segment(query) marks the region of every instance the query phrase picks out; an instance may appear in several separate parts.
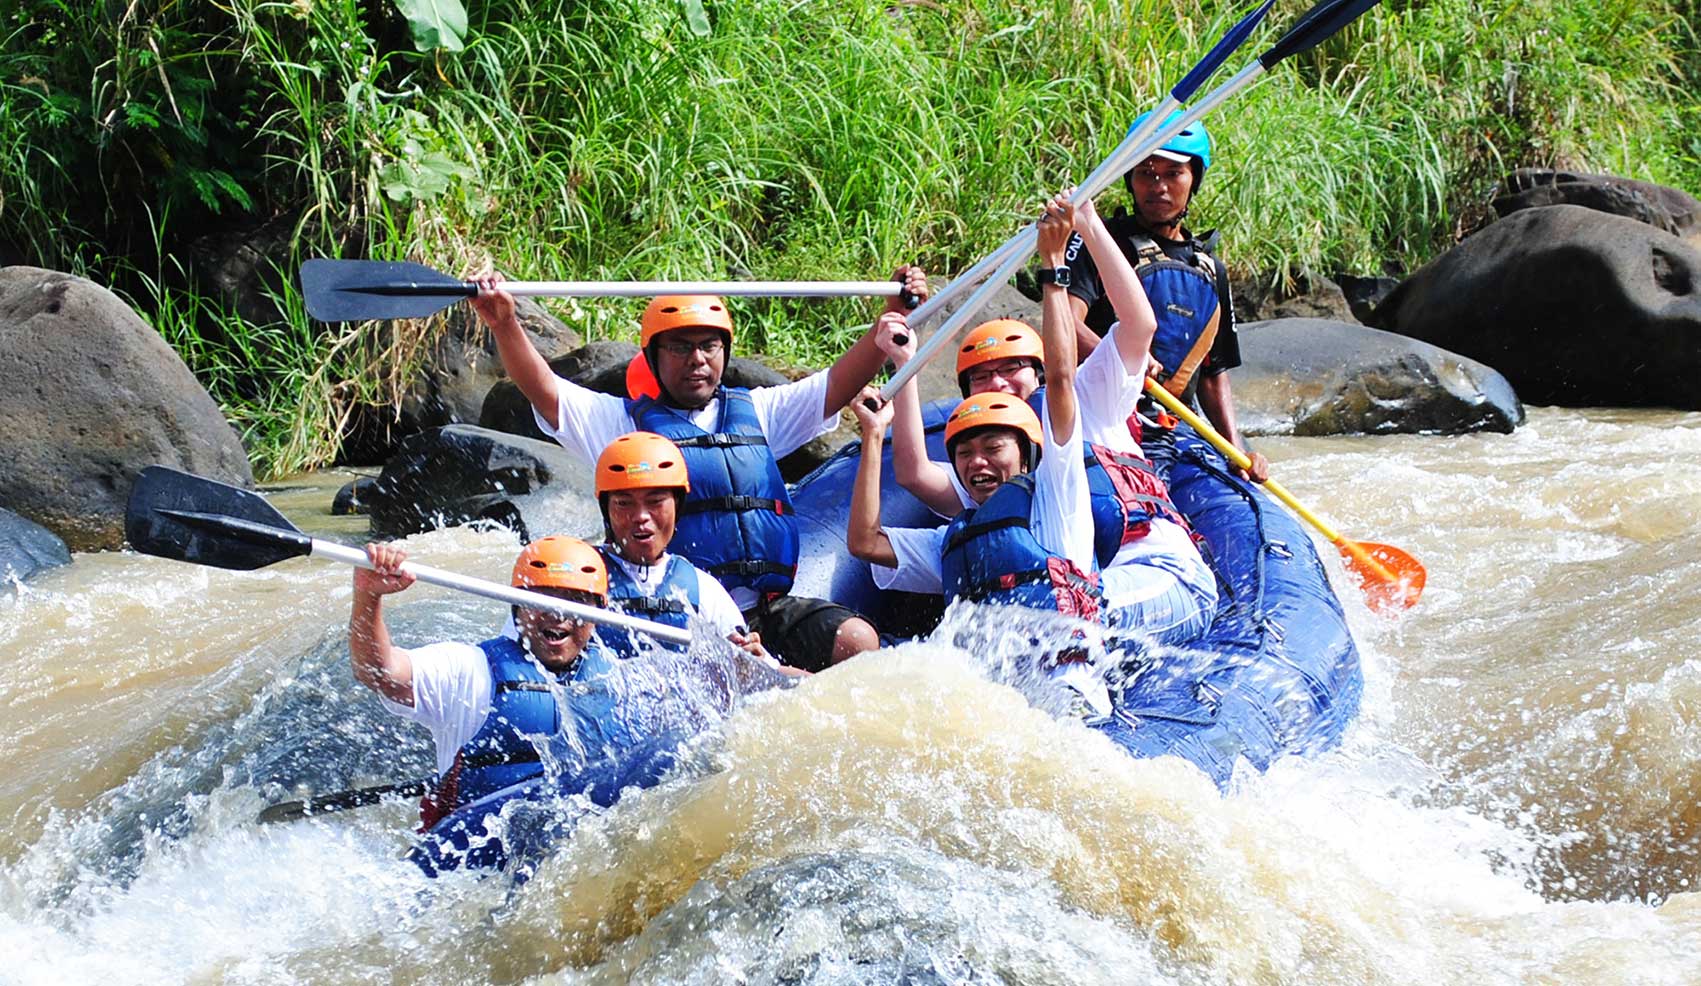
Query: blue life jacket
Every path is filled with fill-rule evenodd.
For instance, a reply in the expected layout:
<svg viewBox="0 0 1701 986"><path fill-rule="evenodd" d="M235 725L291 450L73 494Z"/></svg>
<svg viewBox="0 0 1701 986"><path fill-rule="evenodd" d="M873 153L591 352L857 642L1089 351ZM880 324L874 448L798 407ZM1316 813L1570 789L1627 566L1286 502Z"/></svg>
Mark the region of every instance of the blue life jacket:
<svg viewBox="0 0 1701 986"><path fill-rule="evenodd" d="M611 546L603 545L597 548L604 555L608 576L609 608L628 615L679 628L687 628L691 617L701 609L698 571L682 557L669 553L664 572L652 595L646 595L625 569ZM682 653L689 649L686 645L661 641L639 632L604 624L597 632L602 641L619 656L628 657L638 652L641 646L633 637L643 637L644 647L655 647Z"/></svg>
<svg viewBox="0 0 1701 986"><path fill-rule="evenodd" d="M1099 594L1097 573L1085 573L1071 562L1046 550L1031 532L1034 480L1029 474L1008 479L981 506L963 511L947 526L941 561L943 587L947 602L960 598L1003 605L1017 605L1097 621Z"/></svg>
<svg viewBox="0 0 1701 986"><path fill-rule="evenodd" d="M1094 529L1094 555L1099 569L1109 566L1122 546L1145 535L1153 518L1162 516L1186 527L1186 523L1169 498L1166 486L1143 457L1094 444L1086 444L1084 455ZM1029 396L1028 402L1037 415L1044 415L1044 387L1040 387Z"/></svg>
<svg viewBox="0 0 1701 986"><path fill-rule="evenodd" d="M458 808L513 785L543 775L544 769L535 737L555 738L565 733L557 690L568 689L567 704L577 740L588 750L628 745L632 738L619 716L615 694L595 683L613 670L614 658L594 639L566 676L550 676L528 657L519 642L504 635L479 644L489 663L492 681L492 706L479 730L456 754L455 762L421 804L422 830L431 828L436 822Z"/></svg>
<svg viewBox="0 0 1701 986"><path fill-rule="evenodd" d="M1135 250L1134 267L1158 321L1150 353L1163 368L1156 378L1170 392L1191 404L1196 386L1196 372L1212 348L1222 315L1218 283L1218 262L1202 248L1194 247L1192 264L1170 258L1153 238L1135 230L1125 234Z"/></svg>
<svg viewBox="0 0 1701 986"><path fill-rule="evenodd" d="M712 434L693 424L686 412L647 397L627 401L627 410L638 428L668 437L681 449L691 486L681 507L675 538L670 548L732 589L745 586L763 594L785 594L791 589L799 556L799 526L777 462L769 448L747 389L720 387L715 394L720 401L720 418Z"/></svg>

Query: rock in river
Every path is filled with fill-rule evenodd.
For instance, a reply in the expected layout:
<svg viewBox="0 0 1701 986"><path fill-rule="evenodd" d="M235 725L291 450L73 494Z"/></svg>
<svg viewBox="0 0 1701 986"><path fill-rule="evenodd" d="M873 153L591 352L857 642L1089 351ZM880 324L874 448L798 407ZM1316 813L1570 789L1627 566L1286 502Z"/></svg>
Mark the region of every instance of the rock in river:
<svg viewBox="0 0 1701 986"><path fill-rule="evenodd" d="M1504 377L1494 369L1420 341L1357 325L1309 317L1245 323L1239 327L1243 365L1232 372L1231 381L1240 427L1248 433L1306 435L1416 433L1453 434L1477 431L1510 432L1525 419L1522 405Z"/></svg>
<svg viewBox="0 0 1701 986"><path fill-rule="evenodd" d="M109 291L81 277L29 267L0 268L0 415L0 504L52 530L74 550L107 550L121 546L125 503L135 476L147 465L163 464L234 484L252 485L252 473L240 440L210 396L163 338Z"/></svg>
<svg viewBox="0 0 1701 986"><path fill-rule="evenodd" d="M1493 223L1410 276L1374 312L1378 326L1440 346L1498 368L1526 402L1566 406L1669 407L1690 411L1701 406L1701 250L1672 234L1637 221L1573 205L1554 205L1520 211Z"/></svg>

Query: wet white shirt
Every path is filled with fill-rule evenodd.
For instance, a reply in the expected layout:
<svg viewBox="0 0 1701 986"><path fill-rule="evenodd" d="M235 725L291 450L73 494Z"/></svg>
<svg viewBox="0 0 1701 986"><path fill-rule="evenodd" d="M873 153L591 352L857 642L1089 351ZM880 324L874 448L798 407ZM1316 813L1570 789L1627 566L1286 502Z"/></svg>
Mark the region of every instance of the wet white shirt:
<svg viewBox="0 0 1701 986"><path fill-rule="evenodd" d="M459 642L441 642L407 650L412 660L413 703L411 707L380 696L383 706L393 714L425 726L433 737L438 777L443 776L453 765L456 754L482 727L492 707L493 683L488 661L482 649L475 645Z"/></svg>
<svg viewBox="0 0 1701 986"><path fill-rule="evenodd" d="M1127 428L1127 420L1143 391L1145 360L1138 375L1129 373L1117 344L1117 322L1077 370L1076 395L1084 442L1143 457L1144 453ZM1170 520L1154 519L1146 536L1122 545L1107 570L1135 564L1168 572L1196 591L1215 594L1215 580L1188 533ZM974 505L951 464L942 462L965 509ZM1107 591L1118 578L1106 577Z"/></svg>
<svg viewBox="0 0 1701 986"><path fill-rule="evenodd" d="M1062 443L1055 441L1049 415L1043 417L1045 447L1034 472L1035 488L1030 529L1041 547L1076 564L1085 573L1093 570L1093 530L1089 492L1083 456L1081 416L1077 414L1074 428ZM878 588L937 594L943 592L942 557L946 527L932 528L882 528L893 548L898 563L895 568L871 564L870 571Z"/></svg>

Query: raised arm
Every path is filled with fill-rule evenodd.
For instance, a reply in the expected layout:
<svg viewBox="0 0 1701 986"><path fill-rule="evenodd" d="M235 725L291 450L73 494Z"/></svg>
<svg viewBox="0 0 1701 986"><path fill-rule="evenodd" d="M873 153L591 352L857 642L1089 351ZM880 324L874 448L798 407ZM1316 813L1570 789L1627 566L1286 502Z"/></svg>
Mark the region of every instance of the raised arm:
<svg viewBox="0 0 1701 986"><path fill-rule="evenodd" d="M861 434L861 454L853 486L850 515L847 532L847 545L852 554L865 561L890 567L897 566L897 559L890 540L881 528L880 517L881 495L881 467L884 431L894 416L891 403L872 410L868 403L879 404L878 391L865 387L852 407L859 423Z"/></svg>
<svg viewBox="0 0 1701 986"><path fill-rule="evenodd" d="M1143 372L1157 326L1155 314L1134 269L1088 200L1078 206L1076 226L1093 259L1106 295L1110 299L1118 321L1115 333L1117 346L1129 374L1137 376Z"/></svg>
<svg viewBox="0 0 1701 986"><path fill-rule="evenodd" d="M893 402L892 441L895 476L901 486L941 516L954 516L961 508L961 502L946 468L928 457L918 387L913 378L900 389ZM915 353L916 341L903 314L889 312L881 316L877 339L881 348L897 367L903 367ZM906 338L901 346L895 340L900 335Z"/></svg>
<svg viewBox="0 0 1701 986"><path fill-rule="evenodd" d="M886 360L887 354L881 351L876 340L879 324L878 319L857 342L829 368L827 393L822 417L836 415L870 382ZM925 272L918 266L904 266L894 271L894 277L903 279L906 292L920 299L926 299L928 292ZM906 303L901 296L887 298L885 313L906 312Z"/></svg>
<svg viewBox="0 0 1701 986"><path fill-rule="evenodd" d="M472 306L493 335L504 370L537 412L553 429L561 427L558 418L559 398L555 375L517 321L514 297L500 288L501 276L492 274L475 278L480 293L470 301Z"/></svg>
<svg viewBox="0 0 1701 986"><path fill-rule="evenodd" d="M376 570L355 569L353 579L354 590L349 631L352 670L356 680L389 700L405 706L413 706L412 655L406 650L393 645L382 614L382 596L402 591L413 583L414 577L399 570L406 552L392 545L367 544L366 551Z"/></svg>
<svg viewBox="0 0 1701 986"><path fill-rule="evenodd" d="M1066 290L1054 284L1042 286L1042 320L1041 333L1046 373L1046 392L1045 403L1054 439L1061 443L1075 429L1077 410L1075 387L1076 363L1076 322ZM1038 224L1038 249L1043 265L1054 268L1065 265L1065 247L1074 228L1075 210L1065 190L1047 204Z"/></svg>

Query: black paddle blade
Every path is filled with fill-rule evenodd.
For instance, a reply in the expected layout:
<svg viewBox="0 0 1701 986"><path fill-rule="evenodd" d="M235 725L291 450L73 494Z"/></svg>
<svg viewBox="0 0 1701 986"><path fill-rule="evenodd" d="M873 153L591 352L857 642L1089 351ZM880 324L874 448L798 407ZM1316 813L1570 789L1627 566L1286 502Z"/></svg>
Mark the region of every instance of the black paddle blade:
<svg viewBox="0 0 1701 986"><path fill-rule="evenodd" d="M167 467L153 466L144 469L133 487L127 506L125 529L129 545L143 554L234 570L252 570L311 553L313 542L256 493Z"/></svg>
<svg viewBox="0 0 1701 986"><path fill-rule="evenodd" d="M1317 46L1377 4L1380 0L1321 0L1268 50L1259 56L1259 61L1266 70L1272 69L1282 60Z"/></svg>
<svg viewBox="0 0 1701 986"><path fill-rule="evenodd" d="M476 295L477 287L416 263L355 260L311 259L304 263L299 274L308 312L316 320L332 322L414 318L426 317L462 299Z"/></svg>

